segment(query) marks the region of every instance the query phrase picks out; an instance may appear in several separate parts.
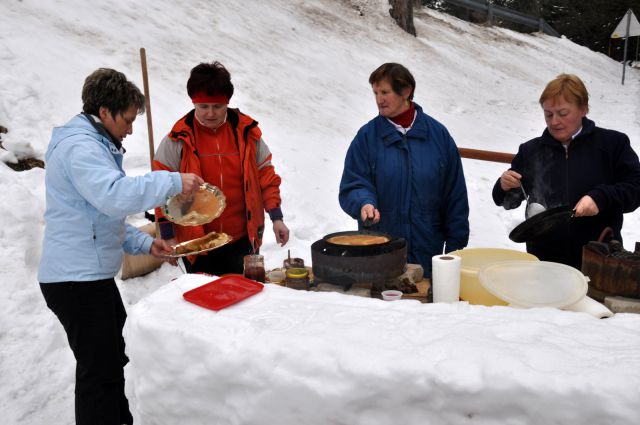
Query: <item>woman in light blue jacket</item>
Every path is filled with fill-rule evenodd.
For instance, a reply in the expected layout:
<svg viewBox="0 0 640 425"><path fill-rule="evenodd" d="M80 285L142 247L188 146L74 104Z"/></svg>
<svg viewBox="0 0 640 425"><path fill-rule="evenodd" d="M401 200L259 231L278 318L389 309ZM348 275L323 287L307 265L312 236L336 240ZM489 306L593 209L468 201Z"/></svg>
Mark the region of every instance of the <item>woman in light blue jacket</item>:
<svg viewBox="0 0 640 425"><path fill-rule="evenodd" d="M46 303L63 325L77 362L76 372L75 407L77 424L132 424L132 419L124 392L123 367L127 361L122 334L126 313L114 279L121 266L123 250L131 254L152 254L156 256L172 251L164 241L152 237L125 223L126 216L153 208L164 203L169 195L196 190L203 181L197 175L165 172L152 172L141 176L127 177L122 166L124 150L122 140L132 132L132 124L138 114L144 112L144 97L136 86L115 70L101 68L87 77L82 91L83 112L73 118L63 127L55 128L46 155L46 207L45 216L46 226L38 278Z"/></svg>

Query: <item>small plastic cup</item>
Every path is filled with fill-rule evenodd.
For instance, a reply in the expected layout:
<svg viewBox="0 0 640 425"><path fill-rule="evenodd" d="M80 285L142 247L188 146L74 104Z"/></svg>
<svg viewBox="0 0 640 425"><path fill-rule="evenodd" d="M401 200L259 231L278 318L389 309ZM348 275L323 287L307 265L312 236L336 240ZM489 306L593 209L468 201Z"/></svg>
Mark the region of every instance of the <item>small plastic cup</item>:
<svg viewBox="0 0 640 425"><path fill-rule="evenodd" d="M383 300L387 301L391 301L400 300L403 294L401 291L397 290L386 290L381 293L382 297Z"/></svg>

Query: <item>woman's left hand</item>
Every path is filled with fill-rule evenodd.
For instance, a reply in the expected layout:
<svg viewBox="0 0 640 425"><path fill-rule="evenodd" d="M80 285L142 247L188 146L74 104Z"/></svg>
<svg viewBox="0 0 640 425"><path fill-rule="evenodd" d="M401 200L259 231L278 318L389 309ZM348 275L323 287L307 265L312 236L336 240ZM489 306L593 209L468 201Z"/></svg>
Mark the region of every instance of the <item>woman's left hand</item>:
<svg viewBox="0 0 640 425"><path fill-rule="evenodd" d="M589 196L585 194L578 202L574 208L576 218L577 217L594 216L599 213L599 209L597 205L593 199Z"/></svg>
<svg viewBox="0 0 640 425"><path fill-rule="evenodd" d="M288 242L289 238L289 230L282 220L274 220L273 223L273 230L275 235L276 241L280 246L284 246Z"/></svg>

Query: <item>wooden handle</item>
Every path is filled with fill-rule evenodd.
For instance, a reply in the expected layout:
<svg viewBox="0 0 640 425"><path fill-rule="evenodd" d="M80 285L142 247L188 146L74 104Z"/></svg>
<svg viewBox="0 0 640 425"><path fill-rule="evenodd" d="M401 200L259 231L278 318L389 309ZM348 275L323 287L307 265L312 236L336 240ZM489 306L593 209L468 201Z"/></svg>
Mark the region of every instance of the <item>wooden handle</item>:
<svg viewBox="0 0 640 425"><path fill-rule="evenodd" d="M153 172L153 161L155 149L154 144L153 131L152 124L151 105L149 89L146 56L145 48L140 48L140 54L142 71L145 100L145 105L147 122L148 132L150 167ZM154 220L157 238L160 238L160 232L157 214L154 214Z"/></svg>
<svg viewBox="0 0 640 425"><path fill-rule="evenodd" d="M147 122L148 132L150 166L153 171L153 165L154 151L155 153L152 123L151 104L150 97L148 80L148 76L146 58L146 53L144 48L140 48L140 54L142 70L144 90L145 100L145 105Z"/></svg>
<svg viewBox="0 0 640 425"><path fill-rule="evenodd" d="M459 147L458 150L462 158L474 159L486 161L490 161L510 164L512 160L515 155L513 154L500 152L480 150L475 149L463 148Z"/></svg>

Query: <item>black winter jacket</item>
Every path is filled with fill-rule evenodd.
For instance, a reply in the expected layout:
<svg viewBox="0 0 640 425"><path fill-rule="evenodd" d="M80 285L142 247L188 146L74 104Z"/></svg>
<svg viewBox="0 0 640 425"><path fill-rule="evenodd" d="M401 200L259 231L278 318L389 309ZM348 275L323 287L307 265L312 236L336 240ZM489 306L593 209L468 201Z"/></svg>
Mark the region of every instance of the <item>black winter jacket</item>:
<svg viewBox="0 0 640 425"><path fill-rule="evenodd" d="M545 130L542 135L521 145L511 164L511 169L523 175L521 182L530 198L530 202L537 202L548 208L564 205L574 206L584 196L589 194L599 208L597 216L573 218L568 221L567 225L540 239L527 243L527 251L542 260L562 263L581 269L582 247L588 242L597 239L604 228L611 227L617 240L622 241L621 234L624 213L633 212L640 204L640 164L637 155L631 147L629 139L624 133L597 127L593 121L583 117L581 132L569 145L567 150ZM495 204L510 210L517 207L525 200L520 188L504 192L498 179L492 193Z"/></svg>

